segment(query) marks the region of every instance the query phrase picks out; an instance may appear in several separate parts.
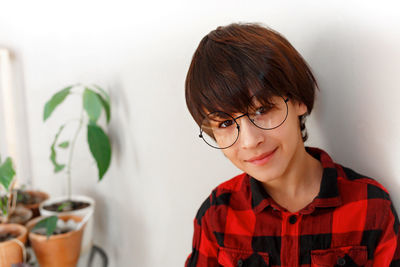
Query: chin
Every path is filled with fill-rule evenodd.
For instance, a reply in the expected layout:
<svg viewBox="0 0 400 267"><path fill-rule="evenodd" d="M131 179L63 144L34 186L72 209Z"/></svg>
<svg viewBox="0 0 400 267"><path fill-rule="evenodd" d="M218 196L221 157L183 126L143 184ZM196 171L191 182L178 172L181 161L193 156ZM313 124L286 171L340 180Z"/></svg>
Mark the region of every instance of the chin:
<svg viewBox="0 0 400 267"><path fill-rule="evenodd" d="M274 165L272 169L271 166L268 166L268 167L256 170L249 170L248 174L261 182L267 183L277 179L282 176L281 175L280 169L278 165Z"/></svg>
<svg viewBox="0 0 400 267"><path fill-rule="evenodd" d="M263 183L269 183L275 180L276 179L278 178L276 176L274 177L257 176L251 176L253 177L259 181Z"/></svg>
<svg viewBox="0 0 400 267"><path fill-rule="evenodd" d="M276 176L272 174L264 172L256 172L252 171L254 172L247 172L250 176L261 182L267 183L277 178L276 177Z"/></svg>

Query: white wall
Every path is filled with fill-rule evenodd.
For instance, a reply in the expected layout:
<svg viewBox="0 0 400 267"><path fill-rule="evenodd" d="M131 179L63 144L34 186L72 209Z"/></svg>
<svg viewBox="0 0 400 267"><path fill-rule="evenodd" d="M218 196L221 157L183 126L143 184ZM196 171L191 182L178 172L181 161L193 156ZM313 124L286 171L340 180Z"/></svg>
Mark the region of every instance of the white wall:
<svg viewBox="0 0 400 267"><path fill-rule="evenodd" d="M65 176L53 174L49 158L49 148L60 121L77 115L78 103L72 99L68 100L71 105L57 111L45 125L42 121L43 105L57 89L74 82L95 82L110 89L113 107L112 121L109 130L112 134L114 150L111 168L101 183L96 183L96 170L81 133L74 163L73 192L94 197L97 201L95 242L105 248L111 259L111 266L182 266L191 248L194 216L201 203L217 184L239 173L219 152L211 150L197 137L198 129L186 108L184 97L184 79L193 53L202 37L217 26L239 21L263 22L285 35L307 60L316 74L321 90L317 98L314 112L308 121L309 137L307 144L323 148L338 162L377 179L390 190L396 206L400 208L400 164L400 119L398 107L400 76L400 18L396 2L340 1L316 1L250 1L244 2L222 1L168 1L130 3L119 1L69 1L62 4L57 1L31 1L2 3L0 19L0 46L13 48L23 73L33 181L35 187L59 195L64 193Z"/></svg>

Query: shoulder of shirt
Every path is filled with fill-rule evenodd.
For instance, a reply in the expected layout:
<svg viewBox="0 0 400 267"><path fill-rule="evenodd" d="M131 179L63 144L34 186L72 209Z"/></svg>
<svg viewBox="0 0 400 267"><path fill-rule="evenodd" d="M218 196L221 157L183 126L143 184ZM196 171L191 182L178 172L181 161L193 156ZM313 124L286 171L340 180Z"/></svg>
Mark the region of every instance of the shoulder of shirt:
<svg viewBox="0 0 400 267"><path fill-rule="evenodd" d="M221 191L227 191L234 192L239 191L241 187L243 182L247 175L246 173L242 173L218 185L214 190Z"/></svg>
<svg viewBox="0 0 400 267"><path fill-rule="evenodd" d="M197 222L201 225L202 217L209 211L212 206L228 205L231 192L241 191L240 190L243 182L247 175L246 173L242 173L220 184L214 188L209 196L204 200L199 209L196 215Z"/></svg>
<svg viewBox="0 0 400 267"><path fill-rule="evenodd" d="M342 178L351 183L353 183L363 185L367 185L367 187L369 191L373 191L374 195L379 198L390 199L389 192L383 185L379 183L376 179L360 173L348 167L339 164L335 164L340 168L343 170L344 174ZM339 173L339 177L342 176Z"/></svg>
<svg viewBox="0 0 400 267"><path fill-rule="evenodd" d="M382 213L386 220L391 220L392 216L394 216L395 222L395 228L397 229L399 225L399 221L397 213L392 201L388 190L381 184L375 180L375 179L359 173L347 167L339 165L344 171L345 175L344 179L347 181L351 181L352 185L358 184L363 186L360 188L366 188L367 192L366 191L366 196L368 200L376 199L380 199L385 200L381 203L383 204L382 209ZM372 215L376 217L376 214ZM350 188L354 188L353 186Z"/></svg>

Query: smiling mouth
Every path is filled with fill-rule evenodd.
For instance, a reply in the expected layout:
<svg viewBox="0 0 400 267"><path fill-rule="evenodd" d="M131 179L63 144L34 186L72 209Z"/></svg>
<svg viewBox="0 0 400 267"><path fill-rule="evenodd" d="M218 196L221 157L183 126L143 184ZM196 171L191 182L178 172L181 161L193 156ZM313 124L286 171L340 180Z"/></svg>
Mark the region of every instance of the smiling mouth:
<svg viewBox="0 0 400 267"><path fill-rule="evenodd" d="M273 156L275 153L277 149L277 148L272 151L273 152L268 152L261 155L253 158L249 160L246 160L246 162L259 166L260 165L262 165L269 161Z"/></svg>

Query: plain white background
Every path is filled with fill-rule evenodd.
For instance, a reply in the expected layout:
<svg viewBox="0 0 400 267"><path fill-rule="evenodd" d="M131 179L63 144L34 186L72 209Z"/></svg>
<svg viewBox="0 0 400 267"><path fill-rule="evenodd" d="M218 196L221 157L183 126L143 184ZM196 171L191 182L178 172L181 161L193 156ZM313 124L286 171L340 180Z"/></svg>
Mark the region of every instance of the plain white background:
<svg viewBox="0 0 400 267"><path fill-rule="evenodd" d="M19 114L21 162L16 162L20 171L19 179L56 196L65 193L65 175L53 173L49 159L51 143L59 125L67 119L79 116L80 104L73 96L44 124L42 118L44 104L56 91L72 83L97 83L108 89L112 99L112 119L108 130L112 137L113 149L112 164L102 183L96 181L97 172L85 141L85 132L81 133L73 163L73 193L89 195L97 201L95 242L106 250L110 258L110 266L182 266L191 249L194 217L200 205L216 185L240 173L220 152L209 148L198 137L198 128L187 111L184 95L184 80L192 55L202 37L218 26L234 22L261 22L282 33L301 53L313 69L321 89L317 96L314 110L307 122L309 138L305 145L321 147L329 153L335 161L376 179L389 189L396 207L400 207L400 164L400 113L399 109L400 89L400 11L396 2L374 1L246 1L163 1L137 2L109 1L11 1L0 6L0 46L10 48L15 53L15 91L19 96L15 104ZM4 138L5 127L0 123L0 140ZM74 130L72 125L64 138L69 138ZM6 154L6 145L2 140L1 152ZM67 157L60 155L60 161Z"/></svg>

